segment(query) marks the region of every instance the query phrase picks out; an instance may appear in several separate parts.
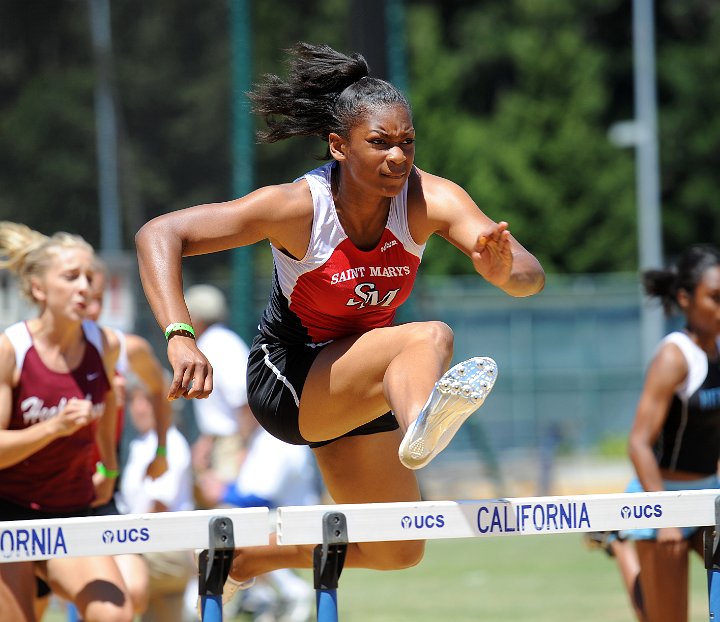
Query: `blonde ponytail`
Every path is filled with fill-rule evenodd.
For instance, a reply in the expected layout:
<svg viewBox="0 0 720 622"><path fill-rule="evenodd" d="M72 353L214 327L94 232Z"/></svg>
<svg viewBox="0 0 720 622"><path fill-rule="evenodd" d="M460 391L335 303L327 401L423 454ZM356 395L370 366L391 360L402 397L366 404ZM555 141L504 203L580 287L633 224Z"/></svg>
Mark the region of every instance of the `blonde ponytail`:
<svg viewBox="0 0 720 622"><path fill-rule="evenodd" d="M93 248L81 236L63 232L58 232L49 237L23 224L6 221L0 221L0 269L6 269L16 274L20 283L21 292L26 299L35 303L32 293L32 277L42 277L54 259L54 250L61 248L83 248L93 252Z"/></svg>

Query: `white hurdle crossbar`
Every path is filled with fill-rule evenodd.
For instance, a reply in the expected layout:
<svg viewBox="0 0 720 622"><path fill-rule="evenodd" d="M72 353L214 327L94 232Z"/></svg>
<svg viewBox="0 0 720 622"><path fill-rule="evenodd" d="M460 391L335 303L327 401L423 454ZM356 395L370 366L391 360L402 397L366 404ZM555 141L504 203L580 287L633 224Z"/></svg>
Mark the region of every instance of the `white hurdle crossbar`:
<svg viewBox="0 0 720 622"><path fill-rule="evenodd" d="M369 542L574 533L672 527L707 527L705 559L708 576L711 619L720 619L720 489L700 490L534 497L457 501L437 501L280 507L271 522L269 508L203 510L184 512L0 522L0 564L53 558L202 549L214 551L215 569L207 574L214 587L204 599L203 610L213 621L222 619L220 596L232 557L230 548L267 545L273 528L279 545L315 545L315 578L318 597L318 622L337 621L336 587L344 559L344 548L350 542ZM231 534L226 546L219 540L218 520Z"/></svg>
<svg viewBox="0 0 720 622"><path fill-rule="evenodd" d="M365 542L572 533L649 528L707 526L716 526L715 501L720 495L720 490L693 490L672 492L606 494L534 497L459 501L431 501L411 503L355 504L279 508L277 512L277 540L279 544L317 544L323 542L322 518L328 512L340 512L346 517L348 542Z"/></svg>
<svg viewBox="0 0 720 622"><path fill-rule="evenodd" d="M705 547L705 565L708 575L709 620L720 620L720 490L706 490L496 499L476 501L430 501L426 502L298 507L279 508L277 519L277 542L283 544L316 544L314 562L318 622L338 622L336 590L344 556L343 548L350 542L367 542L571 533L599 531L618 531L643 528L686 527L704 527ZM341 561L333 561L333 555Z"/></svg>
<svg viewBox="0 0 720 622"><path fill-rule="evenodd" d="M209 541L209 524L213 517L222 516L232 520L235 547L265 545L269 543L270 526L269 511L266 507L245 509L228 509L122 515L0 522L0 562L9 563L63 557L75 557L173 551L189 549L207 549Z"/></svg>
<svg viewBox="0 0 720 622"><path fill-rule="evenodd" d="M282 544L323 544L323 517L328 512L340 512L346 517L348 542L360 542L570 533L647 528L706 526L716 525L715 502L720 495L720 489L667 492L606 494L510 498L502 499L278 507L276 521L277 543ZM268 544L270 529L269 509L265 508L211 510L0 522L0 563L74 556L108 555L207 548L209 520L216 515L232 518L237 547Z"/></svg>

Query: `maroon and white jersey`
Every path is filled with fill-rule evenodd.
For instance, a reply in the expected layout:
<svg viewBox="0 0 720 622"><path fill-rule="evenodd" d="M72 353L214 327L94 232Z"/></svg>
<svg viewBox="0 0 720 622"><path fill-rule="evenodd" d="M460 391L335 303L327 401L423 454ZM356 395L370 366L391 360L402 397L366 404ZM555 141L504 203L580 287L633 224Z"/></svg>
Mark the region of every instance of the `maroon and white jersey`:
<svg viewBox="0 0 720 622"><path fill-rule="evenodd" d="M97 416L104 411L106 393L110 386L101 356L102 348L100 329L94 322L82 322L86 341L85 353L80 365L69 373L56 372L46 368L33 344L32 337L25 323L21 322L8 327L5 332L15 351L17 367L20 371L20 381L12 392L12 410L8 430L16 430L26 428L56 416L72 397L91 400ZM0 497L17 505L47 512L70 512L88 507L94 498L94 489L91 477L95 469L93 462L96 425L93 423L80 429L70 436L58 438L32 455L16 464L0 470Z"/></svg>
<svg viewBox="0 0 720 622"><path fill-rule="evenodd" d="M374 249L366 251L357 248L343 230L336 212L331 190L330 177L334 161L303 175L312 193L314 213L310 242L305 256L298 261L273 247L274 271L272 291L259 327L265 337L287 344L309 343L317 344L392 324L398 307L407 299L412 289L424 247L415 243L409 231L407 215L407 183L400 194L392 199L387 222L379 242Z"/></svg>

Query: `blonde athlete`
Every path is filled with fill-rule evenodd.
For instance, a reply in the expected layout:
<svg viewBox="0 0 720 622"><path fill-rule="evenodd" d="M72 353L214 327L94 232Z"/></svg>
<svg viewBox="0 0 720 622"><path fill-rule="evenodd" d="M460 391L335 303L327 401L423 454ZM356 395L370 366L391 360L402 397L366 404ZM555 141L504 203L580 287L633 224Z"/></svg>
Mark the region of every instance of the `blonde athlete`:
<svg viewBox="0 0 720 622"><path fill-rule="evenodd" d="M48 237L17 223L0 222L0 266L17 273L22 293L38 307L38 317L10 326L0 337L0 520L20 520L89 515L92 508L110 500L118 470L114 436L116 419L114 395L110 383L120 347L114 334L84 320L90 293L94 255L92 248L80 237L64 233ZM0 579L9 589L23 614L18 620L31 622L35 620L36 573L42 576L56 594L74 603L85 622L128 622L133 618L131 605L121 574L112 556L70 558L57 557L44 561L0 564ZM101 456L95 472L93 449L96 442Z"/></svg>

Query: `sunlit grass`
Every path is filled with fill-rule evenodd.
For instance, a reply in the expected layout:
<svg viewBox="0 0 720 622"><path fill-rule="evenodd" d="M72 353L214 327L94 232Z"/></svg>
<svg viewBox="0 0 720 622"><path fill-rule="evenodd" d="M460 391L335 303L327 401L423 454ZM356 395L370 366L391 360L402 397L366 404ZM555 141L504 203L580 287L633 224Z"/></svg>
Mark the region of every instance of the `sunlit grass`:
<svg viewBox="0 0 720 622"><path fill-rule="evenodd" d="M536 622L630 622L634 620L613 560L601 552L585 549L580 535L529 536L463 540L440 540L429 542L426 557L420 565L409 570L385 573L350 569L343 572L338 593L340 619L344 622L372 621L377 622L426 622L442 620L456 622L505 622L515 620L532 620ZM708 620L705 575L701 560L695 556L692 564L691 609L693 622Z"/></svg>
<svg viewBox="0 0 720 622"><path fill-rule="evenodd" d="M429 541L425 558L418 566L407 570L387 572L347 569L341 575L338 591L339 617L342 622L506 622L518 620L543 622L635 622L614 561L599 551L585 549L580 535L553 535L444 540ZM691 622L705 622L708 618L705 572L700 559L694 555L691 561ZM52 610L43 622L60 622L66 618ZM301 571L310 579L311 571Z"/></svg>

